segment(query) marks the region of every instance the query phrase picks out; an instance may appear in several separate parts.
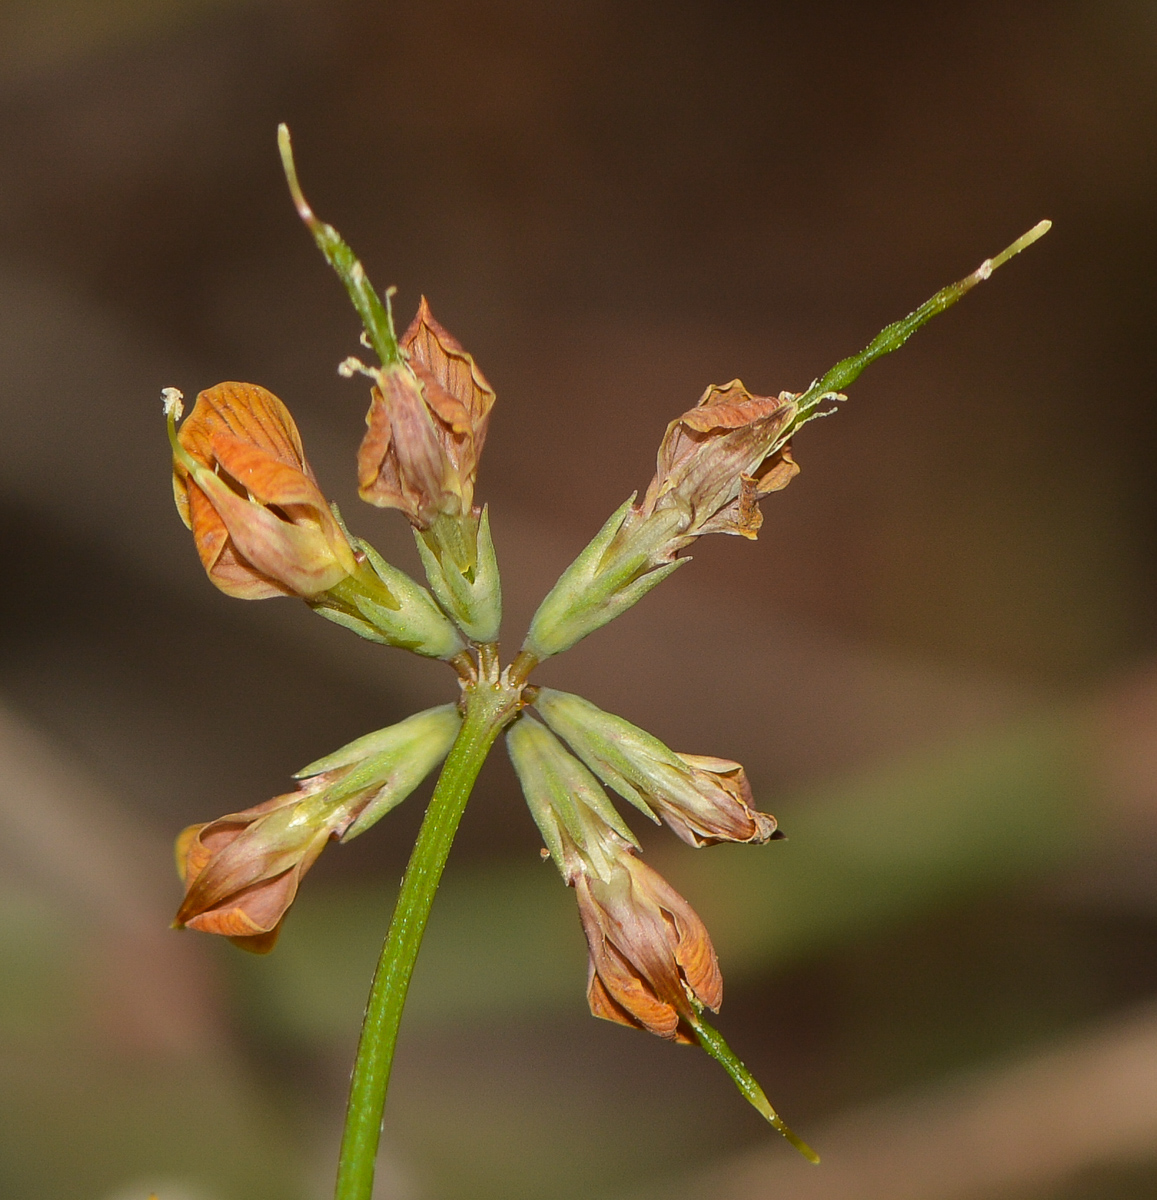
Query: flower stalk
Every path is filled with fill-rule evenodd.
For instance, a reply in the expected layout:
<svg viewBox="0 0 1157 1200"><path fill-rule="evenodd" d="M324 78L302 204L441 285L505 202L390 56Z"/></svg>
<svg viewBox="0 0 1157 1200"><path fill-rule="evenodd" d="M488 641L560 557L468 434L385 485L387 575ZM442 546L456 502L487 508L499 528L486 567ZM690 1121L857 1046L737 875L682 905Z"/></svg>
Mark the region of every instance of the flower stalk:
<svg viewBox="0 0 1157 1200"><path fill-rule="evenodd" d="M355 1061L339 1160L335 1200L371 1200L375 1166L385 1101L400 1022L412 974L438 885L455 835L480 768L498 735L517 713L521 703L521 688L511 685L499 672L493 647L484 647L478 680L463 689L464 721L442 769L412 853L372 984Z"/></svg>

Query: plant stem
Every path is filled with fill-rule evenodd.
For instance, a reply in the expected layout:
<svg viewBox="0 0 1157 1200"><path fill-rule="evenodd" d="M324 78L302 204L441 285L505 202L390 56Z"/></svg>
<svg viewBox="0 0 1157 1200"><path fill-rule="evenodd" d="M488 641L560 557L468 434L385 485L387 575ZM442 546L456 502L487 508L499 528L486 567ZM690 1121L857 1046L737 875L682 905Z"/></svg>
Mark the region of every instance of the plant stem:
<svg viewBox="0 0 1157 1200"><path fill-rule="evenodd" d="M722 1065L744 1096L769 1123L776 1129L812 1164L818 1164L820 1160L818 1155L784 1123L767 1099L761 1087L748 1070L731 1049L718 1031L698 1017L691 1025L702 1048Z"/></svg>
<svg viewBox="0 0 1157 1200"><path fill-rule="evenodd" d="M387 307L392 291L387 294L387 306L377 295L360 262L335 229L317 218L303 194L298 181L289 131L284 123L278 126L279 147L284 171L293 201L300 217L313 235L318 246L345 286L355 309L362 321L371 344L384 366L400 366L404 360L396 338L391 310Z"/></svg>
<svg viewBox="0 0 1157 1200"><path fill-rule="evenodd" d="M460 819L483 761L501 730L518 711L520 690L500 680L496 668L465 689L465 718L440 775L407 868L369 996L352 1077L334 1200L371 1200L383 1111L398 1031L410 980L431 907Z"/></svg>
<svg viewBox="0 0 1157 1200"><path fill-rule="evenodd" d="M799 399L800 415L795 425L804 423L824 399L850 385L869 364L903 345L913 333L929 320L954 304L977 284L989 278L993 271L1044 235L1051 227L1051 222L1046 220L1039 223L993 258L987 259L972 273L961 280L942 289L913 312L883 329L864 350L836 364Z"/></svg>

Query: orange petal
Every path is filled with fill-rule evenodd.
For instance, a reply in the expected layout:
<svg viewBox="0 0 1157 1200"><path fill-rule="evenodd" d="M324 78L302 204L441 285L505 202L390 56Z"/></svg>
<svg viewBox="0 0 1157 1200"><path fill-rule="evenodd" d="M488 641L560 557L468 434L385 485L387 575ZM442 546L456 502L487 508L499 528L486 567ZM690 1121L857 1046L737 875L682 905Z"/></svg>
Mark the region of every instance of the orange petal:
<svg viewBox="0 0 1157 1200"><path fill-rule="evenodd" d="M476 442L476 453L480 453L490 412L495 401L495 393L468 352L432 315L427 300L423 295L417 313L401 340L401 344L413 361L420 363L446 393L464 407Z"/></svg>
<svg viewBox="0 0 1157 1200"><path fill-rule="evenodd" d="M300 467L308 473L301 440L295 423L287 408L275 395L259 385L239 382L225 382L200 393L192 411L180 427L178 438L191 455L207 465L211 463L213 437L221 433L230 434L239 440L262 449L281 462Z"/></svg>

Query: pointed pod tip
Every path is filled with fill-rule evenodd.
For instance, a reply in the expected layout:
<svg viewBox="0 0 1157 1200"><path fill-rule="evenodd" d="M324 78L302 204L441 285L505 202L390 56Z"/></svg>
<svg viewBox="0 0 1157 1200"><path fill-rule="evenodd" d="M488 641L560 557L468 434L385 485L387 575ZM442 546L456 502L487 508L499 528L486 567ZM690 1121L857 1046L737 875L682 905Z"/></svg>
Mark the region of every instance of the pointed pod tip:
<svg viewBox="0 0 1157 1200"><path fill-rule="evenodd" d="M820 1156L777 1117L771 1123L806 1160L813 1165L819 1165L821 1161Z"/></svg>
<svg viewBox="0 0 1157 1200"><path fill-rule="evenodd" d="M312 228L316 220L311 208L305 198L298 181L290 132L287 125L283 122L278 125L278 146L284 172L293 202L301 219Z"/></svg>
<svg viewBox="0 0 1157 1200"><path fill-rule="evenodd" d="M690 1024L701 1047L726 1070L741 1093L763 1118L784 1137L804 1157L813 1164L818 1164L821 1160L814 1150L789 1128L771 1105L762 1089L746 1067L732 1051L718 1031L701 1019L701 1015L697 1014Z"/></svg>
<svg viewBox="0 0 1157 1200"><path fill-rule="evenodd" d="M998 267L1045 235L1052 228L1052 221L1044 218L994 258L986 261L983 266L988 268L984 275L985 279Z"/></svg>

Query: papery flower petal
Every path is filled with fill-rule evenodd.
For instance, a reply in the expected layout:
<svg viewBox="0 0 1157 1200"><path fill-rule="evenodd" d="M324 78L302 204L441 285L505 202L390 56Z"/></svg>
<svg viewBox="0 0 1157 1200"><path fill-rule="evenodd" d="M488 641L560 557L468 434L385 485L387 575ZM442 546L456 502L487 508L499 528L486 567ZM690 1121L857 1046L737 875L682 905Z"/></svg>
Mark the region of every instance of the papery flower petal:
<svg viewBox="0 0 1157 1200"><path fill-rule="evenodd" d="M313 475L305 461L302 443L294 421L284 404L268 390L257 385L227 381L200 393L193 411L182 425L178 435L181 444L202 465L212 467L215 460L212 439L221 434L230 435L239 442L260 448L273 459L302 470L312 479ZM174 486L178 508L185 516L181 496L188 475L179 465L174 467Z"/></svg>
<svg viewBox="0 0 1157 1200"><path fill-rule="evenodd" d="M173 476L174 497L183 520L192 529L199 555L212 581L229 594L250 600L283 595L317 596L358 569L351 546L324 498L305 459L296 424L281 401L258 385L230 382L202 392L178 433Z"/></svg>
<svg viewBox="0 0 1157 1200"><path fill-rule="evenodd" d="M174 924L227 936L246 949L262 953L272 949L284 915L295 898L298 885L337 828L350 819L339 815L337 823L320 812L311 821L298 811L304 803L300 794L289 794L205 825L189 827L177 840L179 870L187 890Z"/></svg>
<svg viewBox="0 0 1157 1200"><path fill-rule="evenodd" d="M704 924L688 903L660 875L624 848L618 857L616 874L609 883L582 871L573 880L590 955L589 1002L593 1014L640 1028L672 1040L689 1043L694 1040L681 1023L695 1016L688 992L713 1011L722 1003L722 981L717 958Z"/></svg>
<svg viewBox="0 0 1157 1200"><path fill-rule="evenodd" d="M496 394L468 352L432 315L427 300L423 295L417 314L401 339L401 345L409 354L411 363L424 377L438 385L431 392L431 405L442 419L462 438L459 454L459 470L473 480L485 440L490 414L496 399Z"/></svg>
<svg viewBox="0 0 1157 1200"><path fill-rule="evenodd" d="M658 453L656 472L638 512L645 518L662 505L680 504L691 515L685 534L692 537L714 531L753 536L761 521L754 501L785 486L798 471L783 441L796 415L795 396L786 392L777 397L752 396L738 379L725 385L708 387L696 406L669 424Z"/></svg>
<svg viewBox="0 0 1157 1200"><path fill-rule="evenodd" d="M683 840L694 846L702 846L727 841L760 844L772 839L782 839L775 816L757 810L751 787L742 765L730 760L675 752L677 756L690 770L691 793L678 802L663 807L663 817Z"/></svg>
<svg viewBox="0 0 1157 1200"><path fill-rule="evenodd" d="M468 517L472 514L475 478L495 394L464 347L434 319L423 296L417 315L399 342L408 362L372 372L377 380L366 421L367 431L358 453L359 494L371 504L401 509L418 530L428 530L438 516Z"/></svg>

